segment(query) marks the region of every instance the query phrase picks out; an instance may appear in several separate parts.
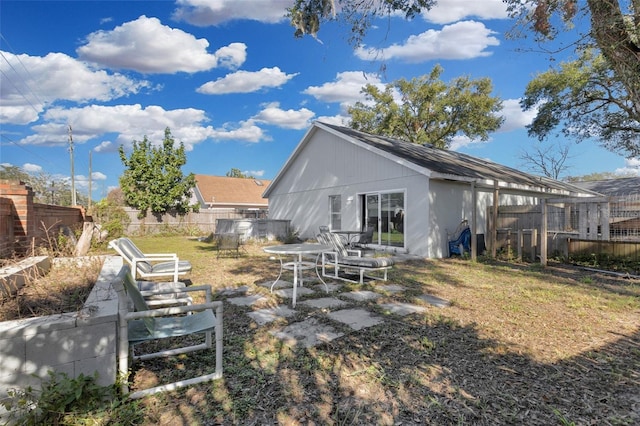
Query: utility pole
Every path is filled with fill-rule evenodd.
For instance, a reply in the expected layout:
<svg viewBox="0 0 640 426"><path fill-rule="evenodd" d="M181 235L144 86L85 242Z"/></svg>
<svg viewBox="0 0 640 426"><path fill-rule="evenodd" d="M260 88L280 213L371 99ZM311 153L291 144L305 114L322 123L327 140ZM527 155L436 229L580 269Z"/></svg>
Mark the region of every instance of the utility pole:
<svg viewBox="0 0 640 426"><path fill-rule="evenodd" d="M87 211L90 215L91 214L92 194L92 152L90 149L89 154L89 161L88 192L88 204Z"/></svg>
<svg viewBox="0 0 640 426"><path fill-rule="evenodd" d="M71 205L76 207L77 203L76 201L75 182L74 161L74 157L73 153L74 149L73 146L72 131L72 127L69 123L68 129L69 141L69 147L71 167Z"/></svg>

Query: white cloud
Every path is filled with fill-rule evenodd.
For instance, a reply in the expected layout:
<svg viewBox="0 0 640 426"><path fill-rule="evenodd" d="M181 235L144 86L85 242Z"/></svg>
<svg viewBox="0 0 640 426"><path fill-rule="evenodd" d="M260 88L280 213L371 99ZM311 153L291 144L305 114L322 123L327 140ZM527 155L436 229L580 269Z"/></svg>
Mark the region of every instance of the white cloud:
<svg viewBox="0 0 640 426"><path fill-rule="evenodd" d="M220 49L214 54L207 53L209 42L205 39L197 39L192 35L181 30L162 25L159 19L142 15L136 20L124 23L110 31L101 30L90 34L87 38L85 44L76 50L82 59L113 68L130 69L143 73L168 73L185 72L190 73L207 70L220 66L232 68L240 66L246 59L246 46L242 43L233 43Z"/></svg>
<svg viewBox="0 0 640 426"><path fill-rule="evenodd" d="M449 149L452 151L457 151L462 148L467 147L472 145L485 144L490 141L473 140L463 135L455 135L452 139Z"/></svg>
<svg viewBox="0 0 640 426"><path fill-rule="evenodd" d="M508 18L507 6L503 0L438 0L437 4L429 11L423 13L422 16L427 21L439 24L446 24L468 18L472 17L476 17L483 20L490 19L504 19Z"/></svg>
<svg viewBox="0 0 640 426"><path fill-rule="evenodd" d="M26 163L21 167L25 172L32 173L37 173L42 171L44 169L40 166L35 164L30 163Z"/></svg>
<svg viewBox="0 0 640 426"><path fill-rule="evenodd" d="M263 68L258 72L238 71L213 81L206 83L199 87L196 91L200 93L208 94L249 93L257 91L263 88L279 87L283 85L299 73L287 74L281 71L277 66L273 68Z"/></svg>
<svg viewBox="0 0 640 426"><path fill-rule="evenodd" d="M265 135L262 129L254 124L253 120L248 120L238 123L240 124L225 123L221 129L211 129L209 137L214 140L232 140L257 143L261 141L270 140L270 138Z"/></svg>
<svg viewBox="0 0 640 426"><path fill-rule="evenodd" d="M130 105L105 106L93 105L80 108L65 109L61 108L51 108L44 116L45 123L31 127L35 133L22 139L19 143L30 145L65 146L68 142L68 122L72 125L74 142L79 144L114 133L117 135L114 141L103 141L95 148L95 152L113 152L120 144L130 148L133 140L141 141L145 134L152 143L160 144L164 138L164 131L166 127L170 128L173 136L177 142L183 142L187 151L192 150L195 145L208 139L219 140L234 140L250 142L257 142L267 139L262 130L250 121L242 122L238 125L226 124L218 129L205 124L207 120L204 111L192 108L166 110L159 106L149 106L145 108L138 104Z"/></svg>
<svg viewBox="0 0 640 426"><path fill-rule="evenodd" d="M501 113L506 119L499 130L501 132L507 132L522 129L531 123L537 113L536 108L525 111L522 110L520 106L520 99L508 99L503 101L503 109Z"/></svg>
<svg viewBox="0 0 640 426"><path fill-rule="evenodd" d="M394 44L386 48L379 49L362 47L356 50L356 57L365 60L375 60L382 59L386 60L395 59L411 63L418 63L440 59L456 60L477 58L491 55L492 53L486 50L489 46L498 46L501 42L491 35L496 33L488 29L483 23L474 21L463 21L453 24L444 26L440 31L434 30L429 30L417 35L410 36L404 44Z"/></svg>
<svg viewBox="0 0 640 426"><path fill-rule="evenodd" d="M631 175L636 174L634 175L640 176L640 157L636 158L631 158L625 159L625 166L621 168L616 169L615 172L616 174L625 175Z"/></svg>
<svg viewBox="0 0 640 426"><path fill-rule="evenodd" d="M311 86L304 90L302 93L312 96L321 102L338 103L343 104L343 108L347 105L352 105L359 101L363 102L365 98L361 91L368 84L376 85L382 90L384 90L384 85L376 75L372 74L368 74L358 71L347 71L338 73L335 80L324 84L320 86Z"/></svg>
<svg viewBox="0 0 640 426"><path fill-rule="evenodd" d="M309 127L310 121L314 117L315 113L305 108L297 110L284 110L280 108L279 103L275 102L265 106L265 108L252 118L254 121L279 126L277 127L300 130Z"/></svg>
<svg viewBox="0 0 640 426"><path fill-rule="evenodd" d="M104 174L100 172L92 172L91 175L92 179L95 180L106 180L107 178L108 177Z"/></svg>
<svg viewBox="0 0 640 426"><path fill-rule="evenodd" d="M251 176L258 178L264 176L265 172L264 170L249 170L247 171L243 171L242 173L246 175Z"/></svg>
<svg viewBox="0 0 640 426"><path fill-rule="evenodd" d="M253 20L266 23L275 23L280 22L286 19L286 8L293 6L293 0L177 0L176 3L178 6L173 15L173 19L185 21L197 26L201 26L218 25L222 23L234 20L244 19Z"/></svg>
<svg viewBox="0 0 640 426"><path fill-rule="evenodd" d="M0 70L3 76L3 82L0 86L0 123L27 124L36 120L45 107L53 102L62 100L83 103L91 101L106 101L133 94L152 85L144 80L136 81L118 73L110 74L103 70L92 69L87 64L61 53L50 53L43 57L25 55L27 54L15 55L8 52L0 52L5 60L0 63Z"/></svg>
<svg viewBox="0 0 640 426"><path fill-rule="evenodd" d="M321 116L317 118L317 122L318 121L325 123L339 126L348 127L348 123L349 123L351 119L349 116L341 115L336 115L334 116Z"/></svg>

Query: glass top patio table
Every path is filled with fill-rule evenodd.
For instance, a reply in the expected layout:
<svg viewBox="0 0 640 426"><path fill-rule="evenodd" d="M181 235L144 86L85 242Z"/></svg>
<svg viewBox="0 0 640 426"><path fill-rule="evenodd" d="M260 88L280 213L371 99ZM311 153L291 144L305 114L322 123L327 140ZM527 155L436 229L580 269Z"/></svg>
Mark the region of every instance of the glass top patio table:
<svg viewBox="0 0 640 426"><path fill-rule="evenodd" d="M309 243L301 244L289 244L273 246L268 246L263 248L264 252L278 255L280 262L280 272L278 276L271 286L271 291L282 275L283 270L292 270L294 277L292 300L292 305L295 309L296 302L298 281L298 276L304 270L315 269L318 277L323 284L328 293L328 288L322 279L317 269L317 257L324 252L331 251L332 247L328 245ZM315 253L316 257L316 262L303 261L303 255L310 255ZM280 256L289 255L294 256L294 260L290 262L283 262ZM300 281L302 285L302 276L300 276Z"/></svg>

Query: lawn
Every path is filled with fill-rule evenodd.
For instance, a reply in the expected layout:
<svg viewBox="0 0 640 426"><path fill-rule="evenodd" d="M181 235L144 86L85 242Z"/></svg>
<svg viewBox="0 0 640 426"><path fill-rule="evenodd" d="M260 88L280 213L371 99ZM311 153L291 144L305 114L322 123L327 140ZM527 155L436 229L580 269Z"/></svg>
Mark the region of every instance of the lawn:
<svg viewBox="0 0 640 426"><path fill-rule="evenodd" d="M639 424L640 416L640 282L559 265L543 268L539 265L473 262L459 259L400 262L390 274L390 282L405 287L404 293L384 294L379 300L359 304L384 319L384 323L357 331L342 327L345 336L313 348L291 347L269 333L287 324L309 318L327 321L325 313L298 304L295 316L259 326L245 314L252 308L224 303L224 380L150 397L143 400L147 424L358 424L466 424L470 425L523 424ZM285 303L258 285L275 278L277 264L256 244L248 244L241 258L217 258L212 245L183 237L133 238L144 252L176 252L193 263L193 272L189 277L194 284L209 284L215 289L244 286L270 297L269 306ZM213 354L200 352L177 360L143 363L136 365L134 383L150 383L206 370L212 365ZM397 316L380 309L380 304L391 300L426 305L426 313ZM434 307L416 298L425 293L451 301L450 307ZM356 285L344 285L339 293L360 288ZM376 290L376 283L367 283L363 289Z"/></svg>

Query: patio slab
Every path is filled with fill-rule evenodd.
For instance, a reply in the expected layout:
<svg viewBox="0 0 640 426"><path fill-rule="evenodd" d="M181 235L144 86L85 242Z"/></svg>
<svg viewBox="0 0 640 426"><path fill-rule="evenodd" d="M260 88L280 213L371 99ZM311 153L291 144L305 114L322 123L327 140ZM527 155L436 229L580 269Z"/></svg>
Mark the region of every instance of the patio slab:
<svg viewBox="0 0 640 426"><path fill-rule="evenodd" d="M293 316L296 312L288 307L283 305L278 306L273 308L269 308L261 309L248 313L247 315L254 320L257 324L261 326L274 321L279 318L283 318Z"/></svg>
<svg viewBox="0 0 640 426"><path fill-rule="evenodd" d="M341 284L332 283L328 282L330 283L326 283L326 287L321 283L316 284L312 287L316 290L325 293L327 293L327 289L329 294L330 293L334 293L336 292L343 287Z"/></svg>
<svg viewBox="0 0 640 426"><path fill-rule="evenodd" d="M249 296L229 298L227 300L228 302L238 306L251 306L260 303L265 302L270 299L262 295L249 295Z"/></svg>
<svg viewBox="0 0 640 426"><path fill-rule="evenodd" d="M404 316L415 313L421 313L427 311L427 307L407 303L396 302L392 303L388 303L379 305L384 309L390 313L402 316Z"/></svg>
<svg viewBox="0 0 640 426"><path fill-rule="evenodd" d="M293 288L284 288L282 289L274 290L273 293L274 294L284 298L289 298L289 299L293 297ZM298 287L297 292L297 298L314 293L314 290L304 287Z"/></svg>
<svg viewBox="0 0 640 426"><path fill-rule="evenodd" d="M292 346L299 345L303 346L307 348L326 342L330 341L343 336L343 333L337 332L334 328L329 325L324 324L320 324L316 318L309 318L309 319L291 324L279 330L272 331L271 334L282 340L287 344Z"/></svg>
<svg viewBox="0 0 640 426"><path fill-rule="evenodd" d="M381 295L375 292L363 290L354 291L345 293L343 293L343 296L357 301L361 301L374 300L380 297Z"/></svg>
<svg viewBox="0 0 640 426"><path fill-rule="evenodd" d="M300 302L299 304L313 308L320 309L327 309L331 308L342 307L349 303L336 298L330 297L326 297L324 298L312 299L305 301Z"/></svg>
<svg viewBox="0 0 640 426"><path fill-rule="evenodd" d="M249 294L250 292L250 287L246 285L238 287L229 287L218 290L217 292L219 295L224 297L233 296L241 294Z"/></svg>
<svg viewBox="0 0 640 426"><path fill-rule="evenodd" d="M407 289L403 286L395 284L388 284L386 285L376 285L376 288L393 294L401 292Z"/></svg>
<svg viewBox="0 0 640 426"><path fill-rule="evenodd" d="M345 324L355 330L359 330L373 326L382 323L383 319L364 309L345 309L329 313L328 317L334 320Z"/></svg>

